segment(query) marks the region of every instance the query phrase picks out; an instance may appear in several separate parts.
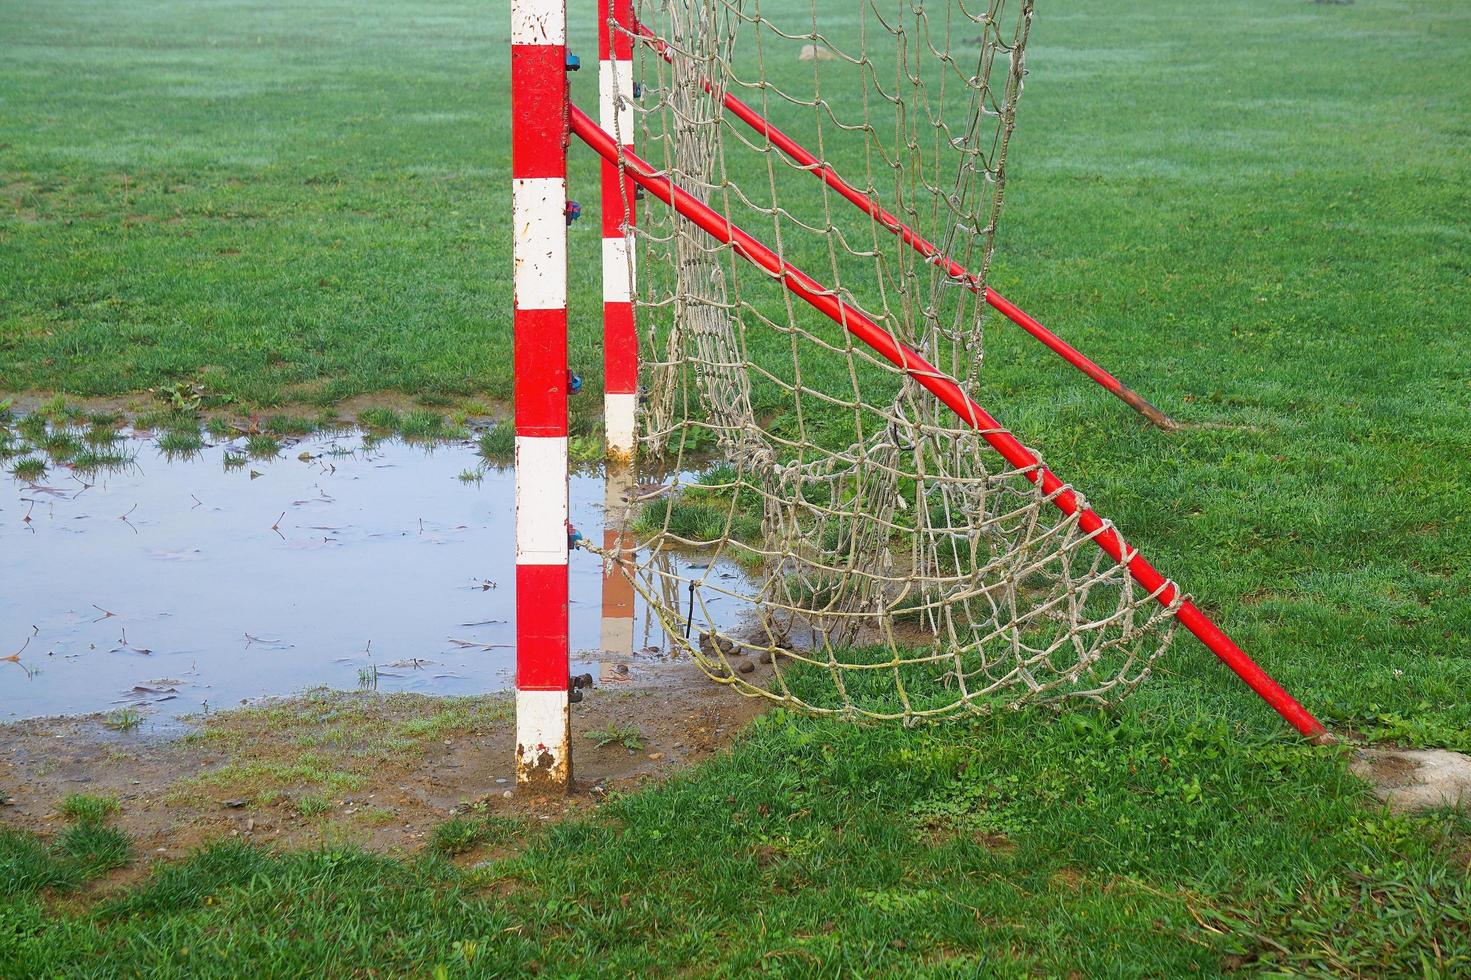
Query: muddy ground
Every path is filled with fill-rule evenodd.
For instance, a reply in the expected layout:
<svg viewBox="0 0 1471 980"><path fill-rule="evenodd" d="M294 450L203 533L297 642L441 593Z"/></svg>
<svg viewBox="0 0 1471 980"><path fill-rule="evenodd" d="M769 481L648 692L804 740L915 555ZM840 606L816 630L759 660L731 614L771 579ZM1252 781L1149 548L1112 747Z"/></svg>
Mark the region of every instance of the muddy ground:
<svg viewBox="0 0 1471 980"><path fill-rule="evenodd" d="M39 719L0 726L0 824L47 832L63 823L57 808L73 793L113 796L120 803L117 824L136 839L139 853L165 858L227 836L283 847L352 842L379 852L417 852L438 823L467 810L533 819L554 819L595 808L610 792L629 791L707 757L723 747L768 704L709 681L691 664L669 669L656 687L594 689L573 710L574 787L570 793L532 794L515 788L513 702L508 694L458 698L396 693L316 691L198 718L181 734L169 736L110 731L103 716Z"/></svg>
<svg viewBox="0 0 1471 980"><path fill-rule="evenodd" d="M514 786L514 705L509 693L472 697L318 690L193 719L180 734L112 731L105 715L29 720L0 727L0 825L49 833L65 823L58 810L66 796L81 793L114 797L119 803L117 824L135 839L138 853L162 861L218 839L238 838L281 848L351 843L383 853L410 854L419 851L437 826L458 813L494 814L528 821L561 819L594 810L612 793L636 790L718 752L770 703L709 681L695 666L667 666L653 685L594 688L573 710L574 787L568 793L530 793ZM1364 746L1351 765L1396 811L1471 804L1471 758L1461 754ZM152 861L141 861L100 885L105 891L144 874Z"/></svg>

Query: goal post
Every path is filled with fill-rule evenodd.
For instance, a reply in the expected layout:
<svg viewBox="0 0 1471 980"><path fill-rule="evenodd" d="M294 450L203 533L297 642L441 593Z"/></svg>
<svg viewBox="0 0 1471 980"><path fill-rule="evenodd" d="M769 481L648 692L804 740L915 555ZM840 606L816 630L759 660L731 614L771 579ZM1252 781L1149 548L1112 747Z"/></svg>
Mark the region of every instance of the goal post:
<svg viewBox="0 0 1471 980"><path fill-rule="evenodd" d="M636 418L638 391L638 345L632 292L636 279L634 238L631 230L636 224L636 197L632 184L624 178L616 161L603 160L601 168L602 279L604 302L604 420L607 455L612 462L631 462L636 446ZM599 96L601 127L630 152L633 148L635 124L631 104L634 94L632 0L598 0Z"/></svg>
<svg viewBox="0 0 1471 980"><path fill-rule="evenodd" d="M566 786L571 779L569 694L568 594L569 510L568 481L567 258L568 205L566 171L568 100L565 0L511 0L513 277L516 595L516 770L518 783Z"/></svg>
<svg viewBox="0 0 1471 980"><path fill-rule="evenodd" d="M574 135L600 157L608 524L599 546L579 543L604 559L603 635L626 647L635 594L662 626L672 656L687 656L715 682L813 714L910 724L1038 704L1115 701L1143 682L1182 625L1303 736L1325 741L1326 729L1164 574L982 405L986 322L998 313L1164 430L1174 421L988 285L1033 0L934 0L891 8L866 1L827 27L814 9L772 0L599 0L599 111L595 120L567 99L564 0L513 0L513 111L515 115L518 781L560 787L570 784L567 611L566 149Z"/></svg>

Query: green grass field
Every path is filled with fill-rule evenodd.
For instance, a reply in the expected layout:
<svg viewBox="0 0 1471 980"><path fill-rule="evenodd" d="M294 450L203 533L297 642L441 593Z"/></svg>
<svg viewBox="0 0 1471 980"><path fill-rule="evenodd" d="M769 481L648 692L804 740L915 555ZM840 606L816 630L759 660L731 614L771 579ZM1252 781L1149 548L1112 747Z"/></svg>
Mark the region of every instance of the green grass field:
<svg viewBox="0 0 1471 980"><path fill-rule="evenodd" d="M1038 4L993 283L1178 419L1220 426L1156 432L1012 329L992 328L981 397L1326 723L1369 739L1471 751L1471 222L1471 10L1452 1L1043 2ZM0 829L0 975L175 975L647 973L1178 975L1242 970L1308 974L1466 976L1471 970L1471 821L1459 814L1390 817L1347 770L1348 750L1307 748L1196 643L1184 638L1142 690L1116 711L1012 715L977 724L897 732L768 715L726 755L659 788L610 802L596 818L550 827L478 827L511 854L487 861L391 860L339 846L275 856L224 843L97 902L81 883L120 861L102 814L48 841ZM331 408L350 396L393 390L440 411L510 395L508 27L503 9L462 3L0 2L0 392L140 399L147 388L197 381L226 409ZM596 163L575 149L572 180L588 212L573 237L573 366L589 380L578 411L596 410L600 364ZM593 64L591 4L578 0L573 45ZM593 107L596 73L575 77L574 98Z"/></svg>

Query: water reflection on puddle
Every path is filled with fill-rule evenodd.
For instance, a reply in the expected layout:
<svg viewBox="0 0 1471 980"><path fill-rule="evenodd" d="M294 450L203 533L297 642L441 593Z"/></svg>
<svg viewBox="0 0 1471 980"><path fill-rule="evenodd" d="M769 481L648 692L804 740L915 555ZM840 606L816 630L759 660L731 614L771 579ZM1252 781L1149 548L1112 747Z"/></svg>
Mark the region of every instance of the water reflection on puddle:
<svg viewBox="0 0 1471 980"><path fill-rule="evenodd" d="M292 443L278 459L226 468L224 455L240 446L210 446L191 459L169 461L147 438L128 441L135 465L84 479L58 467L36 486L10 480L0 486L0 659L20 649L19 659L0 662L0 720L140 707L152 723L317 685L463 694L509 688L514 682L514 483L512 470L486 470L477 482L460 479L478 463L469 442L424 448L395 441L366 445L358 435L337 435ZM603 627L602 562L579 551L571 560L571 640L575 673L585 670L612 682L631 675L608 666L632 658L656 661L667 644L641 601L631 602L632 626ZM619 490L595 474L571 479L572 522L593 540L602 538L605 497ZM605 632L619 649L602 652Z"/></svg>

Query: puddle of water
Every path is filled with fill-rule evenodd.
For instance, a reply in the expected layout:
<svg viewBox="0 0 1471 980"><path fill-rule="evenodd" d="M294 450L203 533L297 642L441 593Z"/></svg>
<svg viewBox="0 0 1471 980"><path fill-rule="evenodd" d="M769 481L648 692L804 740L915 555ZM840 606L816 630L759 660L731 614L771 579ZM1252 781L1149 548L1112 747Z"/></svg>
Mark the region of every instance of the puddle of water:
<svg viewBox="0 0 1471 980"><path fill-rule="evenodd" d="M240 455L243 443L210 445L192 458L169 460L151 438L130 437L125 448L134 465L88 478L57 467L37 486L14 480L0 495L0 551L6 571L0 597L0 658L19 650L19 658L0 661L0 720L137 707L156 725L196 711L228 708L261 696L291 693L314 685L468 695L514 685L514 479L511 469L487 469L475 483L459 477L480 467L471 443L450 443L430 448L341 434L296 441L276 460L226 467L226 454ZM586 671L611 682L630 676L615 665L660 658L667 645L656 618L625 588L613 582L606 603L601 560L580 550L572 555L570 625L574 674ZM617 500L620 488L599 474L571 479L572 522L593 540L603 537L605 501Z"/></svg>

